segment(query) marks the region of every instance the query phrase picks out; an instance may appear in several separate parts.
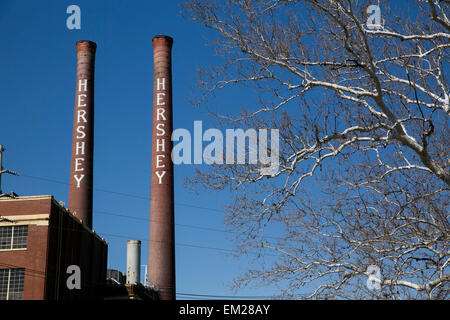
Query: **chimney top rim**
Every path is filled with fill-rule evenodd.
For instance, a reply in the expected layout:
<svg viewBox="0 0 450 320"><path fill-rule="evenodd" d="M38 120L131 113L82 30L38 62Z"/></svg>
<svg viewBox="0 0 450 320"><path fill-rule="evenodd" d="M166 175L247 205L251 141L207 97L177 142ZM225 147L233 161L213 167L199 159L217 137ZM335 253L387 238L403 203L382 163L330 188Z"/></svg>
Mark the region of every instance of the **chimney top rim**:
<svg viewBox="0 0 450 320"><path fill-rule="evenodd" d="M169 36L163 35L157 35L152 38L153 47L155 48L162 47L171 48L173 44L173 38Z"/></svg>
<svg viewBox="0 0 450 320"><path fill-rule="evenodd" d="M97 46L98 45L94 42L89 40L81 40L76 42L76 46L77 50L96 50Z"/></svg>
<svg viewBox="0 0 450 320"><path fill-rule="evenodd" d="M141 241L139 240L127 240L127 243L134 244L141 244Z"/></svg>
<svg viewBox="0 0 450 320"><path fill-rule="evenodd" d="M166 39L170 41L173 41L173 38L169 36L165 35L157 35L153 37L152 40L159 39L161 38Z"/></svg>
<svg viewBox="0 0 450 320"><path fill-rule="evenodd" d="M91 44L96 45L96 43L90 40L80 40L76 42L77 44L82 43L87 43Z"/></svg>

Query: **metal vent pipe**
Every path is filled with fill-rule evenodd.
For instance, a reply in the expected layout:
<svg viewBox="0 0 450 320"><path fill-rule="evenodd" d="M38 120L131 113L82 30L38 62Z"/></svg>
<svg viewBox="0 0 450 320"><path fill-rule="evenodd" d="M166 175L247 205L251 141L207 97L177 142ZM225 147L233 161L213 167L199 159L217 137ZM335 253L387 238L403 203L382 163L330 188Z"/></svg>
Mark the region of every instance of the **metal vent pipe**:
<svg viewBox="0 0 450 320"><path fill-rule="evenodd" d="M135 284L140 283L140 261L141 261L140 257L141 253L141 240L127 240L127 263L126 284Z"/></svg>

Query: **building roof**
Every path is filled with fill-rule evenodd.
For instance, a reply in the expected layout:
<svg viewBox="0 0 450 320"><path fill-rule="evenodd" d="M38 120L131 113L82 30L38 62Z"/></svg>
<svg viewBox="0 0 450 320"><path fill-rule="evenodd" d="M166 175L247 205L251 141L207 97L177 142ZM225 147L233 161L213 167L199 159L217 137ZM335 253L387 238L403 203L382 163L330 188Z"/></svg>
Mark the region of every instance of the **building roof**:
<svg viewBox="0 0 450 320"><path fill-rule="evenodd" d="M74 215L66 208L62 204L58 202L54 199L53 195L40 195L38 196L20 196L13 198L5 197L7 198L0 198L0 203L9 202L25 201L42 200L47 200L51 201L54 205L58 207L69 216L77 222L81 224L85 230L93 234L97 238L107 244L108 243L93 230L84 225L80 219ZM8 217L14 216L13 215L3 212L2 211L1 216ZM41 217L37 220L48 220L49 216ZM28 221L31 219L28 214L24 219ZM15 218L10 220L24 220L15 216ZM1 224L10 223L15 223L13 222L7 222L5 221ZM41 213L36 213L36 215L41 215ZM35 220L37 219L32 219Z"/></svg>

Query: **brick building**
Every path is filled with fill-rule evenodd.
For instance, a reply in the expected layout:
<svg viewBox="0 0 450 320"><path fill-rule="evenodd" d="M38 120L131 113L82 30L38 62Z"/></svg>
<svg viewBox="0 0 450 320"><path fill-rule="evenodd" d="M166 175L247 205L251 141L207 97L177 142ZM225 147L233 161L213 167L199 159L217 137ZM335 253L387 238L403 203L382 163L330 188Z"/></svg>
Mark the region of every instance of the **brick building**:
<svg viewBox="0 0 450 320"><path fill-rule="evenodd" d="M0 198L0 300L22 299L27 300L54 300L95 299L102 298L102 290L106 280L107 258L107 243L85 225L65 208L54 200L53 196L29 196L13 198ZM80 288L69 289L66 282L74 280L71 276L77 273L68 266L78 266L80 273Z"/></svg>

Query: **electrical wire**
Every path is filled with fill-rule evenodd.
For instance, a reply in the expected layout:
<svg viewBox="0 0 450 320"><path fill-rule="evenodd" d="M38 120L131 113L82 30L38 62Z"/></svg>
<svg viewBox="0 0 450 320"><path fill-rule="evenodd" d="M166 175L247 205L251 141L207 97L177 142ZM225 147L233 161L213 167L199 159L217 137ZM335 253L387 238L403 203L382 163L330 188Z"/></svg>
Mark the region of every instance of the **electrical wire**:
<svg viewBox="0 0 450 320"><path fill-rule="evenodd" d="M177 293L179 292L175 293L180 296L195 297L201 298L216 299L274 299L278 296L242 296L222 295L197 294L191 293Z"/></svg>
<svg viewBox="0 0 450 320"><path fill-rule="evenodd" d="M237 232L229 231L225 230L199 226L186 224L175 223L176 226L197 229L201 230L217 232L233 234L238 234ZM147 218L140 217L113 213L107 211L99 210L94 210L95 213L106 215L115 216L123 218L133 219L138 220L147 221L151 222L151 219ZM279 237L269 236L265 236L262 238L269 238L281 240L281 238Z"/></svg>
<svg viewBox="0 0 450 320"><path fill-rule="evenodd" d="M222 295L206 294L192 293L180 292L176 292L176 296L207 300L211 299L215 300L220 299L229 299L233 300L242 299L274 299L278 296L242 296ZM25 274L32 274L41 278L45 279L48 273L41 271L17 265L9 264L4 263L0 262L0 266L3 266L9 268L25 268ZM88 284L94 284L89 282Z"/></svg>
<svg viewBox="0 0 450 320"><path fill-rule="evenodd" d="M175 293L179 296L200 299L269 299L273 299L273 296L234 296L214 295L210 295L191 293ZM114 191L94 187L93 190L101 192L145 200L151 200L150 197L141 196L133 194ZM181 246L202 249L213 250L231 253L239 253L230 249L181 243L177 242L176 245ZM235 232L206 227L197 226L177 223L177 226L209 231L225 233L235 233ZM147 221L151 219L139 217L119 214L101 210L95 210L96 213L120 217L129 219L133 219ZM224 211L219 209L188 204L186 203L175 202L174 205L187 207L215 212L224 213ZM58 180L23 174L21 174L22 177L40 180L55 183L70 185L69 183ZM99 234L107 236L130 239L136 237L131 237L122 235L98 232ZM27 271L43 277L45 273L38 271L34 271L31 269L26 269ZM149 242L151 240L142 238L138 240ZM247 252L245 253L260 255L259 253L251 252ZM279 239L278 237L266 236L264 237ZM277 255L265 253L268 256L277 256ZM13 266L15 265L0 264L4 266ZM69 229L71 228L67 228L54 227L52 228Z"/></svg>
<svg viewBox="0 0 450 320"><path fill-rule="evenodd" d="M182 246L203 249L213 250L231 253L238 253L235 251L230 249L220 248L205 246L195 245L183 243L176 243L177 246ZM124 215L109 212L101 210L95 210L97 213L126 218L139 220L150 221L150 219L140 217ZM95 190L115 194L141 199L150 200L150 198L136 195L119 192L95 188L93 189ZM184 224L175 224L179 226L192 228L211 231L217 232L230 233L234 232L223 230L196 226ZM40 177L21 174L21 176L29 178L42 180L50 182L63 184L70 185L70 183L65 182L57 180ZM217 209L193 205L188 204L184 203L174 203L177 205L219 212L223 213L223 211ZM104 233L98 232L101 234L114 237L131 239L137 237L132 237L121 235L108 233ZM149 242L151 239L140 238L139 240ZM259 253L246 252L250 254L260 255ZM266 254L264 255L273 256L278 256L273 254ZM272 238L279 239L276 237L265 236L268 238ZM57 226L52 228L58 228ZM153 239L152 242L156 242Z"/></svg>
<svg viewBox="0 0 450 320"><path fill-rule="evenodd" d="M167 241L159 240L151 240L146 238L133 236L122 235L111 233L107 233L95 231L98 236L104 240L106 236L127 239L131 239L140 240L146 242L155 242L162 243ZM219 251L226 252L234 254L243 254L243 253L230 249L199 245L176 242L175 245L180 246L202 249L214 250ZM48 226L49 228L77 232L88 232L83 228L79 229L75 228L55 226ZM244 254L249 254L256 255L260 256L260 253L248 251ZM278 257L278 255L267 253L265 253L264 256L269 256Z"/></svg>
<svg viewBox="0 0 450 320"><path fill-rule="evenodd" d="M115 191L96 188L95 187L92 189L99 191L119 195L141 199L146 200L150 200L150 197L146 197L133 194L119 192ZM94 212L101 214L133 219L147 221L151 219L139 217L119 214L101 210L94 210ZM201 227L197 226L176 223L175 225L202 230L234 234L238 234L235 232L205 227ZM175 205L205 210L216 212L224 213L224 211L218 209L200 206L185 203L175 202ZM56 183L67 185L71 185L72 184L63 181L41 177L21 174L21 176L29 178L41 180ZM262 238L267 238L276 239L280 240L282 238L271 236L265 236Z"/></svg>
<svg viewBox="0 0 450 320"><path fill-rule="evenodd" d="M142 196L133 194L114 191L112 190L102 189L94 187L93 190L102 192L107 193L129 197L144 200L146 200L151 201L150 197ZM188 207L196 209L208 210L209 211L218 212L223 214L226 213L222 210L214 208L206 207L178 202L174 202L174 205ZM23 174L20 174L21 177L29 178L34 179L60 184L69 185L69 186L72 184L59 180L52 179L41 177Z"/></svg>

